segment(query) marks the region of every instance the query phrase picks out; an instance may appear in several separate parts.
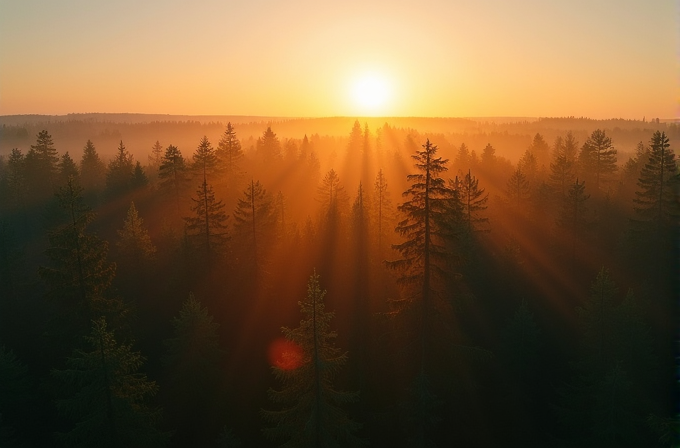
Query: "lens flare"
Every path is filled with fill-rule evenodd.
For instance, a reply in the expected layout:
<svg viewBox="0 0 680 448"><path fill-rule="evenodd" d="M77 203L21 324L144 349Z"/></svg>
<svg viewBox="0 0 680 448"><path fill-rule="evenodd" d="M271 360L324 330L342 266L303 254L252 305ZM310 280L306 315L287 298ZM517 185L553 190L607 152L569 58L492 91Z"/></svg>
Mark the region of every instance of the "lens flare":
<svg viewBox="0 0 680 448"><path fill-rule="evenodd" d="M282 370L292 370L296 369L302 365L303 357L303 352L300 346L293 342L283 338L279 338L272 342L269 347L268 353L270 364Z"/></svg>

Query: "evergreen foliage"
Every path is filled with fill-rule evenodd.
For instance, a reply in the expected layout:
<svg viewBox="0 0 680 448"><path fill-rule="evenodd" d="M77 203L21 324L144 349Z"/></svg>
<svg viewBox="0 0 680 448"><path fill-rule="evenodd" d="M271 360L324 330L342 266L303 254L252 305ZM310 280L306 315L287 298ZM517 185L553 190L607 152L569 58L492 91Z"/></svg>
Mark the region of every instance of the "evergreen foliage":
<svg viewBox="0 0 680 448"><path fill-rule="evenodd" d="M272 244L276 219L272 197L262 186L259 181L255 182L251 179L251 184L244 190L242 198L238 199L237 206L234 212L234 232L238 237L239 244L249 248L243 253L244 257L252 259L254 266L257 268L264 258L264 253Z"/></svg>
<svg viewBox="0 0 680 448"><path fill-rule="evenodd" d="M281 158L281 144L276 134L272 131L271 126L268 126L261 138L258 138L256 146L256 150L264 164L268 164Z"/></svg>
<svg viewBox="0 0 680 448"><path fill-rule="evenodd" d="M27 185L32 191L32 198L39 200L43 200L49 197L53 192L57 184L59 158L51 136L45 129L38 133L35 145L31 145L25 159Z"/></svg>
<svg viewBox="0 0 680 448"><path fill-rule="evenodd" d="M216 255L224 252L227 239L227 222L228 217L224 211L225 207L221 200L216 200L213 188L204 180L196 192L196 198L191 198L193 205L189 208L195 216L185 217L186 229L193 238L196 246L209 259Z"/></svg>
<svg viewBox="0 0 680 448"><path fill-rule="evenodd" d="M188 184L187 169L185 162L180 150L173 145L169 145L166 149L159 169L158 176L160 180L160 189L168 194L173 196L176 203L177 210L179 213L180 201L180 197L184 192Z"/></svg>
<svg viewBox="0 0 680 448"><path fill-rule="evenodd" d="M507 183L506 189L506 193L511 203L518 208L522 207L522 206L529 197L530 191L530 184L519 165L513 173Z"/></svg>
<svg viewBox="0 0 680 448"><path fill-rule="evenodd" d="M129 153L121 139L116 155L113 160L109 163L106 175L106 185L107 195L112 198L128 193L131 189L134 172L133 156Z"/></svg>
<svg viewBox="0 0 680 448"><path fill-rule="evenodd" d="M616 164L617 160L616 156L617 152L613 147L611 138L606 135L605 131L597 128L586 141L581 149L579 156L580 171L587 180L592 180L595 192L599 192L602 186L601 184L608 181L617 168Z"/></svg>
<svg viewBox="0 0 680 448"><path fill-rule="evenodd" d="M193 155L193 169L205 180L210 180L214 181L213 177L216 173L218 160L213 147L205 135L201 140L196 150Z"/></svg>
<svg viewBox="0 0 680 448"><path fill-rule="evenodd" d="M103 189L106 170L106 167L104 163L100 158L94 145L91 140L88 140L83 150L83 154L80 163L80 179L83 187L87 190L98 190Z"/></svg>
<svg viewBox="0 0 680 448"><path fill-rule="evenodd" d="M73 395L56 400L57 411L76 424L70 431L58 434L59 439L70 446L85 447L145 447L164 446L170 435L157 429L160 418L160 411L148 408L146 401L157 393L157 385L138 372L145 359L129 345L117 343L113 331L108 331L106 319L93 320L90 336L86 338L88 349L75 351L67 361L67 370L52 370L52 376Z"/></svg>
<svg viewBox="0 0 680 448"><path fill-rule="evenodd" d="M261 411L265 421L277 425L264 430L266 436L274 440L286 440L282 447L320 447L359 446L362 442L353 435L361 426L349 418L340 406L358 400L358 393L339 391L334 387L333 382L340 369L347 362L347 355L334 345L333 341L338 335L329 327L335 313L325 311L324 299L326 292L321 290L319 284L319 276L314 273L309 279L306 299L298 303L305 319L301 321L299 327L291 329L285 327L281 330L287 340L297 345L303 351L299 367L288 370L272 367L277 380L282 383L282 390L269 389L269 396L274 403L282 405L282 409L274 411Z"/></svg>
<svg viewBox="0 0 680 448"><path fill-rule="evenodd" d="M460 201L462 206L463 219L469 232L480 230L480 226L488 222L488 218L479 215L487 208L488 196L484 188L479 188L479 180L468 171L465 176L459 180L457 176L454 188L457 190L457 197Z"/></svg>
<svg viewBox="0 0 680 448"><path fill-rule="evenodd" d="M156 249L152 243L147 230L144 226L143 221L139 216L134 203L132 201L122 228L118 232L119 240L117 245L123 257L127 263L131 264L133 268L141 268L143 264L153 258Z"/></svg>
<svg viewBox="0 0 680 448"><path fill-rule="evenodd" d="M65 185L69 177L79 177L78 169L75 163L67 151L61 156L60 161L58 165L59 171L59 185Z"/></svg>

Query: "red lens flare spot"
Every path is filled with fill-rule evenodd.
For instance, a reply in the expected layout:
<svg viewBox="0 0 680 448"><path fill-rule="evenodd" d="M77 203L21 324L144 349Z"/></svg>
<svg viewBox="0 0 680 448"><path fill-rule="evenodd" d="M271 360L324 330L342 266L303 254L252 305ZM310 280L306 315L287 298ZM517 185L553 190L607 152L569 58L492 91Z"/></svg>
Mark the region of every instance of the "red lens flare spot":
<svg viewBox="0 0 680 448"><path fill-rule="evenodd" d="M281 338L279 338L271 343L268 350L269 360L272 365L283 370L293 370L297 368L302 364L303 354L301 347L291 341Z"/></svg>

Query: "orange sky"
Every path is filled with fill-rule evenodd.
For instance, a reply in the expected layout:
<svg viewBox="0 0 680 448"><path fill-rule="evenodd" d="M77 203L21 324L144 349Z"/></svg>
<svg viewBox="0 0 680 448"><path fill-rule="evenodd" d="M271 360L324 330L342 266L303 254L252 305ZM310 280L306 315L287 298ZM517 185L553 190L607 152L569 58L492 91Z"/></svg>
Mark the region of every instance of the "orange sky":
<svg viewBox="0 0 680 448"><path fill-rule="evenodd" d="M594 118L672 118L678 116L678 16L675 1L577 0L567 2L483 0L360 1L328 2L308 0L230 2L220 1L65 1L0 0L0 114L114 112L288 116L384 115L397 116L588 116ZM355 97L355 85L368 75L380 80L387 93L382 104L369 106Z"/></svg>

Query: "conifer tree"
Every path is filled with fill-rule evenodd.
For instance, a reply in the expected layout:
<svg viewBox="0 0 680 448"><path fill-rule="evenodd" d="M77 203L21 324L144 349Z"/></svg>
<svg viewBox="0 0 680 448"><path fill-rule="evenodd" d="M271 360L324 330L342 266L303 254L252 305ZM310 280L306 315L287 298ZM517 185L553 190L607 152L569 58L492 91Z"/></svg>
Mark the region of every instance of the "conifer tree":
<svg viewBox="0 0 680 448"><path fill-rule="evenodd" d="M238 199L237 207L234 211L234 231L241 245L248 246L243 256L251 259L256 269L262 263L265 250L272 244L276 219L272 197L262 186L259 181L255 182L251 179L251 184L244 190L242 198Z"/></svg>
<svg viewBox="0 0 680 448"><path fill-rule="evenodd" d="M29 401L31 386L28 377L28 367L18 359L12 350L8 350L5 346L0 346L0 446L15 447L21 446L18 442L16 437L12 437L13 429L21 423L20 418L26 418L25 411L26 405ZM33 413L34 409L29 411Z"/></svg>
<svg viewBox="0 0 680 448"><path fill-rule="evenodd" d="M150 172L157 172L162 162L163 158L164 151L162 146L158 140L157 140L153 146L151 152L148 156L148 165Z"/></svg>
<svg viewBox="0 0 680 448"><path fill-rule="evenodd" d="M173 196L176 202L177 212L180 210L180 197L184 192L188 183L187 174L187 170L185 162L180 150L173 145L169 145L166 149L159 169L158 176L161 180L160 189Z"/></svg>
<svg viewBox="0 0 680 448"><path fill-rule="evenodd" d="M224 205L221 200L217 201L212 187L204 180L196 192L196 198L191 198L193 205L189 208L194 214L194 216L184 218L186 223L187 230L195 241L196 245L205 255L207 261L224 251L227 239L227 226L226 222L228 217L224 211Z"/></svg>
<svg viewBox="0 0 680 448"><path fill-rule="evenodd" d="M341 183L339 177L333 168L326 175L318 189L318 195L322 208L322 219L325 224L333 228L337 227L341 217L345 212L347 204L347 195L344 188Z"/></svg>
<svg viewBox="0 0 680 448"><path fill-rule="evenodd" d="M355 120L352 129L350 133L348 145L347 150L350 157L357 157L363 146L363 134L361 126L359 120Z"/></svg>
<svg viewBox="0 0 680 448"><path fill-rule="evenodd" d="M219 343L217 331L219 326L201 303L190 293L189 298L183 305L177 317L172 319L173 337L165 341L167 352L164 362L168 373L168 393L172 398L172 406L169 410L178 430L176 439L181 446L203 446L216 437L216 433L220 426L218 422L220 389L220 381L222 373L220 367L223 355Z"/></svg>
<svg viewBox="0 0 680 448"><path fill-rule="evenodd" d="M535 157L538 171L542 172L548 169L550 155L548 150L550 149L548 144L540 133L537 133L534 137L531 145L528 151Z"/></svg>
<svg viewBox="0 0 680 448"><path fill-rule="evenodd" d="M56 369L52 371L52 377L73 395L56 400L57 409L63 416L75 422L75 426L70 431L56 435L63 442L72 446L93 446L119 448L164 446L170 435L157 429L160 418L160 411L148 408L146 401L158 391L157 385L138 372L145 359L137 352L132 351L131 345L119 344L116 340L113 332L108 330L106 320L102 318L93 321L90 336L86 338L88 349L75 351L67 361L67 368L63 370Z"/></svg>
<svg viewBox="0 0 680 448"><path fill-rule="evenodd" d="M281 147L280 142L276 134L272 130L269 125L261 137L257 139L256 150L264 164L267 164L281 158Z"/></svg>
<svg viewBox="0 0 680 448"><path fill-rule="evenodd" d="M43 200L51 196L57 184L59 158L51 136L45 129L37 134L36 145L32 145L26 156L25 164L27 185L32 191L32 198L38 200Z"/></svg>
<svg viewBox="0 0 680 448"><path fill-rule="evenodd" d="M10 207L15 210L19 210L25 206L27 182L25 168L25 157L19 149L13 148L10 153L7 163L7 170L6 179L9 196Z"/></svg>
<svg viewBox="0 0 680 448"><path fill-rule="evenodd" d="M381 261L382 259L382 251L384 234L387 229L386 224L389 218L389 212L391 205L391 198L389 193L387 181L382 169L380 169L376 177L374 185L374 197L375 223L378 236L377 240L378 244L378 255Z"/></svg>
<svg viewBox="0 0 680 448"><path fill-rule="evenodd" d="M470 167L471 157L470 152L466 144L462 143L459 148L456 157L454 161L454 166L461 170L469 169Z"/></svg>
<svg viewBox="0 0 680 448"><path fill-rule="evenodd" d="M134 173L133 157L127 150L121 139L117 152L118 152L112 161L109 163L106 175L106 186L108 197L116 197L120 195L128 193L130 191Z"/></svg>
<svg viewBox="0 0 680 448"><path fill-rule="evenodd" d="M638 183L639 190L635 192L636 196L634 200L636 205L635 210L640 219L652 224L657 231L677 224L677 219L680 214L678 209L677 194L673 187L672 179L677 173L677 167L674 153L670 146L669 139L664 132L656 131L652 136L648 158L640 172Z"/></svg>
<svg viewBox="0 0 680 448"><path fill-rule="evenodd" d="M457 182L456 187L459 199L462 205L463 218L466 223L467 230L471 232L477 230L480 225L488 222L488 218L480 216L480 213L487 209L488 193L486 195L484 188L479 189L479 180L468 170L467 174Z"/></svg>
<svg viewBox="0 0 680 448"><path fill-rule="evenodd" d="M240 142L237 137L235 130L231 123L229 122L225 131L218 144L215 154L217 158L220 169L224 174L228 191L235 185L236 179L240 173L240 168L239 163L243 157L243 153Z"/></svg>
<svg viewBox="0 0 680 448"><path fill-rule="evenodd" d="M193 155L193 170L197 173L199 178L214 181L214 175L216 174L217 166L217 158L211 144L205 135L201 140L196 150Z"/></svg>
<svg viewBox="0 0 680 448"><path fill-rule="evenodd" d="M586 218L587 209L585 203L591 196L585 193L585 181L579 183L578 177L570 187L567 194L564 198L560 217L558 221L559 225L570 230L574 235L578 235L580 231L584 229L587 223Z"/></svg>
<svg viewBox="0 0 680 448"><path fill-rule="evenodd" d="M80 163L80 173L82 186L88 191L91 190L98 190L103 188L106 170L106 166L99 156L94 145L91 140L88 140L83 150L83 154Z"/></svg>
<svg viewBox="0 0 680 448"><path fill-rule="evenodd" d="M564 198L567 194L568 189L575 176L575 170L574 161L571 155L567 154L566 145L559 136L555 142L552 162L550 164L550 173L549 182L553 189L558 192L560 197Z"/></svg>
<svg viewBox="0 0 680 448"><path fill-rule="evenodd" d="M512 204L518 208L520 208L524 202L529 198L530 190L530 185L519 164L508 181L506 191L508 198Z"/></svg>
<svg viewBox="0 0 680 448"><path fill-rule="evenodd" d="M39 273L47 287L47 296L60 304L65 317L64 321L71 327L76 335L84 334L90 320L98 316L106 315L112 318L119 318L124 310L120 300L107 298L107 291L115 275L116 265L107 261L108 244L86 230L94 218L94 213L83 203L82 190L72 176L57 195L60 206L66 215L66 222L49 233L50 246L45 253L50 262L50 266L40 266Z"/></svg>
<svg viewBox="0 0 680 448"><path fill-rule="evenodd" d="M494 147L489 143L488 143L483 150L481 158L481 162L485 167L488 170L493 168L497 161L497 156L495 155L496 151Z"/></svg>
<svg viewBox="0 0 680 448"><path fill-rule="evenodd" d="M340 351L333 342L337 335L329 327L335 313L325 311L324 297L327 292L320 290L319 277L315 272L309 279L306 299L299 302L301 311L305 318L297 328L291 329L283 327L282 331L286 339L300 348L301 354L296 367L288 370L276 366L272 367L276 377L282 384L282 390L269 390L270 399L284 408L274 411L261 411L265 421L277 425L264 430L266 436L274 440L285 440L284 447L323 447L358 446L362 442L353 435L361 426L349 418L340 406L358 400L358 393L338 391L333 385L333 381L340 369L347 361L347 354Z"/></svg>
<svg viewBox="0 0 680 448"><path fill-rule="evenodd" d="M613 147L611 138L606 136L604 130L596 129L591 135L584 144L579 155L579 159L580 171L586 180L592 180L594 191L599 193L602 186L617 169L616 162L616 156L617 152Z"/></svg>
<svg viewBox="0 0 680 448"><path fill-rule="evenodd" d="M144 170L139 161L137 161L134 168L131 181L131 187L133 191L141 190L148 186L149 180Z"/></svg>
<svg viewBox="0 0 680 448"><path fill-rule="evenodd" d="M447 251L445 244L447 236L443 228L448 200L452 193L441 176L445 170L448 160L436 157L437 149L429 140L413 156L418 173L408 175L407 179L412 185L402 195L408 199L397 208L406 218L399 222L395 229L406 241L392 246L401 255L400 259L387 262L387 266L399 273L398 283L403 287L405 294L402 308L413 308L418 316L416 333L418 340L419 361L420 371L424 373L428 349L431 345L429 334L435 311L442 308L443 300L442 292L446 271L446 264L450 255Z"/></svg>
<svg viewBox="0 0 680 448"><path fill-rule="evenodd" d="M143 221L139 216L136 208L134 202L131 202L122 230L118 230L119 240L117 244L122 256L126 260L126 264L133 266L136 271L142 269L143 265L152 259L156 251L155 247L152 243L147 230L144 226Z"/></svg>
<svg viewBox="0 0 680 448"><path fill-rule="evenodd" d="M77 167L75 163L67 151L61 156L60 161L58 165L59 171L59 185L65 185L69 177L79 177L79 173Z"/></svg>

